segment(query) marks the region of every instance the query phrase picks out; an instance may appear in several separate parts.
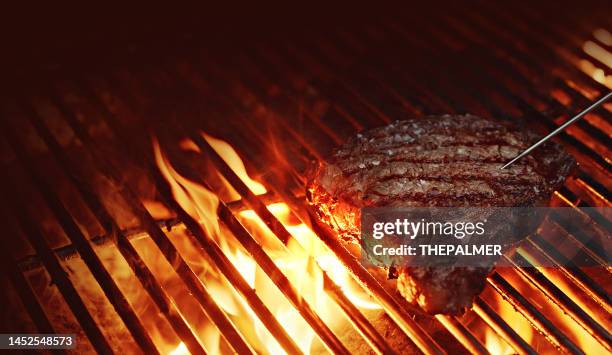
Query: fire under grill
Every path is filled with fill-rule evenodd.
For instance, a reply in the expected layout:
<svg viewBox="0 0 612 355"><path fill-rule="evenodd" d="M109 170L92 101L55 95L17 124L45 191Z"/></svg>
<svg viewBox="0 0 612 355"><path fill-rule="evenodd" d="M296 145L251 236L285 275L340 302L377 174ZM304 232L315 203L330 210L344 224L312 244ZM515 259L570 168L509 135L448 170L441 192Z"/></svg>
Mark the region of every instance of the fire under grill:
<svg viewBox="0 0 612 355"><path fill-rule="evenodd" d="M318 219L304 197L305 169L310 161L323 158L331 149L359 131L408 117L447 113L469 113L500 120L521 120L534 131L546 133L612 88L612 22L604 3L555 13L544 4L529 8L508 4L502 9L483 1L477 10L450 7L443 12L432 9L338 21L325 28L242 38L240 45L221 37L204 43L195 31L130 44L93 65L77 61L16 74L2 100L2 215L5 227L0 253L8 314L4 314L5 333L76 333L80 352L119 353L360 353L610 353L610 268L606 241L611 215L585 215L578 207L609 207L611 108L610 102L567 129L558 139L580 164L578 171L553 197L553 205L573 208L582 225L551 217L493 271L472 309L462 316L426 316L406 303L379 271L362 267L357 254ZM579 267L567 255L590 261L591 267ZM535 267L543 259L556 267Z"/></svg>

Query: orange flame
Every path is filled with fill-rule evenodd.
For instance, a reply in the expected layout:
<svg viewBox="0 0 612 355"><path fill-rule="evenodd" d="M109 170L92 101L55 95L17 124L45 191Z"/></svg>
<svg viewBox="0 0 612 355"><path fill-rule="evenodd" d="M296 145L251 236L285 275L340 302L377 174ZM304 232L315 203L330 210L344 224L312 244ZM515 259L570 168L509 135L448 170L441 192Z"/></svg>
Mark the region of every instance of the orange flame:
<svg viewBox="0 0 612 355"><path fill-rule="evenodd" d="M190 354L186 346L182 341L174 350L169 353L169 355L186 355Z"/></svg>
<svg viewBox="0 0 612 355"><path fill-rule="evenodd" d="M369 300L369 296L351 279L347 271L310 228L293 216L287 204L282 202L268 205L268 209L287 229L293 237L285 248L252 209L241 211L237 216L302 296L330 325L336 323L341 319L338 307L324 294L323 275L321 269L325 270L331 278L357 306L366 309L379 309L377 304ZM216 212L219 201L217 196L203 186L181 176L171 165L160 149L159 145L155 139L153 143L155 157L161 172L170 184L175 199L188 213L199 221L207 232L214 238L250 286L255 289L258 295L298 345L303 352L308 353L316 335L297 311L259 267L256 262L229 233L225 232L218 224ZM273 336L269 333L243 299L222 287L209 287L210 291L223 309L230 315L249 319L259 344L256 348L267 353L280 353L284 352ZM244 164L234 149L226 142L203 133L204 138L251 190L255 195L267 192L266 188L248 175ZM200 152L192 141L186 140L180 143L184 149ZM181 342L174 351L177 355L187 350ZM233 300L218 302L225 299Z"/></svg>
<svg viewBox="0 0 612 355"><path fill-rule="evenodd" d="M504 341L493 331L489 329L485 329L485 346L490 354L498 355L513 354L515 353L514 349Z"/></svg>
<svg viewBox="0 0 612 355"><path fill-rule="evenodd" d="M282 245L253 210L242 211L236 215L295 288L328 325L342 327L345 323L341 311L325 292L322 269L356 306L362 309L380 309L349 275L348 271L311 229L297 218L285 202L267 204L268 210L281 222L293 237L287 246ZM161 173L168 180L175 200L200 223L205 231L219 246L248 283L304 353L310 352L316 334L242 246L224 226L218 223L217 208L221 198L202 185L184 177L174 169L154 139L154 154ZM260 353L285 353L281 347L241 296L197 247L187 239L185 226L177 225L168 235L174 245L204 283L213 298L256 351ZM146 264L158 278L209 353L224 353L231 350L215 326L207 319L203 321L192 315L199 305L190 299L189 292L150 238L138 238L131 241ZM160 351L176 355L189 353L187 348L155 308L123 259L116 257L117 251L114 247L111 253L99 251L105 263L112 263L113 277L128 280L118 282L142 319ZM602 350L602 346L589 337L585 331L552 305L508 267L497 271L523 294L533 296L529 297L544 313L582 348ZM518 334L538 351L546 353L554 350L541 334L534 331L529 322L495 292L486 289L482 296ZM248 175L244 164L235 150L224 141L205 135L204 137L255 194L266 193L266 187ZM477 335L491 354L506 354L515 352L504 340L481 321L482 327L477 329ZM539 269L573 299L578 296L554 271ZM185 139L181 144L185 149L199 151L194 143ZM578 303L590 313L588 302L577 299ZM231 198L224 195L221 200ZM597 319L599 314L591 314Z"/></svg>

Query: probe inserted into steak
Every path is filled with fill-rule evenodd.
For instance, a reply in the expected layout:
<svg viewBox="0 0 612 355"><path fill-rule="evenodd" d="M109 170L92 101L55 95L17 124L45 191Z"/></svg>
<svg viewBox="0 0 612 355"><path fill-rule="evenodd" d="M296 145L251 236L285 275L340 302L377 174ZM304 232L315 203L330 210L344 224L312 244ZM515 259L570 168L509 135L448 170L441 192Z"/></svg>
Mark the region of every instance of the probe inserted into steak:
<svg viewBox="0 0 612 355"><path fill-rule="evenodd" d="M510 167L502 170L501 166L537 140L537 135L471 115L443 115L401 121L360 133L335 150L326 161L314 164L308 174L307 195L310 203L314 205L321 220L335 229L346 242L358 242L360 235L360 208L367 207L522 207L547 205L552 192L560 187L575 165L575 161L556 143L548 142ZM482 291L491 268L461 267L399 267L397 287L402 296L428 313L459 314L472 304L473 298Z"/></svg>

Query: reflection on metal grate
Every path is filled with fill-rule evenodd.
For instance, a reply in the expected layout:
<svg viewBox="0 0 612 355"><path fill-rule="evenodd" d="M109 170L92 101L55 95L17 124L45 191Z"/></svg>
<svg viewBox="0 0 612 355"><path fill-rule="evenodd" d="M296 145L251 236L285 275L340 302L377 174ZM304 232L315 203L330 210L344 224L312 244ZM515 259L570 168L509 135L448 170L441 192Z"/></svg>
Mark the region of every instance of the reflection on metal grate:
<svg viewBox="0 0 612 355"><path fill-rule="evenodd" d="M378 281L314 214L301 195L304 167L312 159L321 159L327 151L355 131L410 116L438 113L470 112L501 120L521 119L535 130L548 131L611 88L610 71L609 19L599 13L560 19L557 25L541 18L545 9L526 10L514 4L502 11L485 1L479 13L454 8L439 14L414 13L371 22L293 41L250 42L238 50L229 45L216 46L214 51L201 50L193 38L184 40L187 48L154 62L141 64L137 55L123 67L114 65L96 76L74 75L68 71L35 73L41 83L37 88L17 88L3 104L2 132L8 147L5 161L13 170L2 185L3 213L12 235L24 235L35 251L17 261L5 251L14 247L4 240L2 260L14 287L39 332L58 331L29 273L44 267L89 341L82 349L108 353L125 349L154 353L187 350L192 353L227 351L250 353L266 351L234 310L241 309L288 354L308 350L273 307L206 225L189 211L159 169L149 143L139 144L133 130L148 120L167 115L166 123L148 125L179 172L217 195L216 218L299 314L324 348L333 353L350 353L347 340L278 263L255 232L244 223L243 212L253 212L286 253L307 254L304 244L269 207L277 202L287 204L289 215L315 233L360 288L386 316L389 329L397 329L414 344L402 349L336 282L332 271L316 263L311 267L321 276L322 291L340 309L353 329L375 353L419 351L429 354L460 351L473 353L504 352L532 353L557 349L571 353L591 352L593 347L611 352L609 279L606 246L585 231L574 231L561 220L548 221L601 267L589 271L572 264L543 231L528 238L509 262L545 259L559 266L549 269L499 267L488 279L489 287L476 299L473 311L461 317L420 315ZM560 135L560 140L581 164L578 172L554 198L555 205L609 207L611 106L603 106ZM67 261L79 255L122 327L107 330ZM264 194L255 193L226 158L199 133L200 129L228 139L243 156L248 170L255 172L268 191ZM137 166L170 214L161 220L145 201L140 183L126 178L125 162ZM144 292L142 297L129 293L100 248L111 244ZM170 284L143 249L150 240L178 283ZM99 227L90 228L55 179L59 175ZM47 216L54 220L68 240L59 243L48 237ZM137 300L150 299L158 321L168 325L157 327ZM199 258L187 254L172 233L178 227ZM39 219L27 199L34 192L46 206ZM177 141L187 136L199 153L179 151ZM240 302L233 304L219 295L218 284L226 286ZM209 284L203 270L212 270L225 281ZM231 194L214 182L221 175L237 200L226 199ZM587 216L593 224L607 225L610 216ZM196 308L188 308L175 287L185 291ZM113 210L114 194L130 213ZM161 100L179 107L186 96L187 107L164 108ZM208 338L209 326L215 326L218 341ZM116 332L134 343L118 345ZM197 169L205 160L207 172ZM145 55L156 53L146 46Z"/></svg>

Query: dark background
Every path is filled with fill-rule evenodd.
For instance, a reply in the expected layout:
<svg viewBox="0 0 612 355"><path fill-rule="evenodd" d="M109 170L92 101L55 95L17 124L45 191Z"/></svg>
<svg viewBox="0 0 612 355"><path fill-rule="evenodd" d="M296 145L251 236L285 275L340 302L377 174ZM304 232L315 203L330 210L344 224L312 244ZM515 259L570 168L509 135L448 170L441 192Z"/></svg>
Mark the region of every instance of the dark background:
<svg viewBox="0 0 612 355"><path fill-rule="evenodd" d="M170 3L163 5L151 3L102 3L62 2L54 3L32 2L4 8L0 15L0 37L2 41L2 51L0 73L4 74L4 84L11 78L35 78L37 69L55 69L59 66L74 70L91 70L114 61L122 61L139 49L147 48L157 56L196 47L213 49L219 46L241 48L250 42L287 40L323 36L337 28L357 28L391 18L405 19L410 28L410 16L417 16L434 22L441 20L440 16L457 11L480 11L481 4L475 1L455 2L448 1L400 2L360 4L351 2L329 3L316 2L299 3L269 2L265 4L212 2L206 4ZM535 12L547 21L560 22L558 13L577 18L604 13L610 10L607 1L530 1L518 2L495 1L494 6L501 12L506 12L509 4ZM139 60L155 61L154 56ZM418 32L416 24L413 29Z"/></svg>

